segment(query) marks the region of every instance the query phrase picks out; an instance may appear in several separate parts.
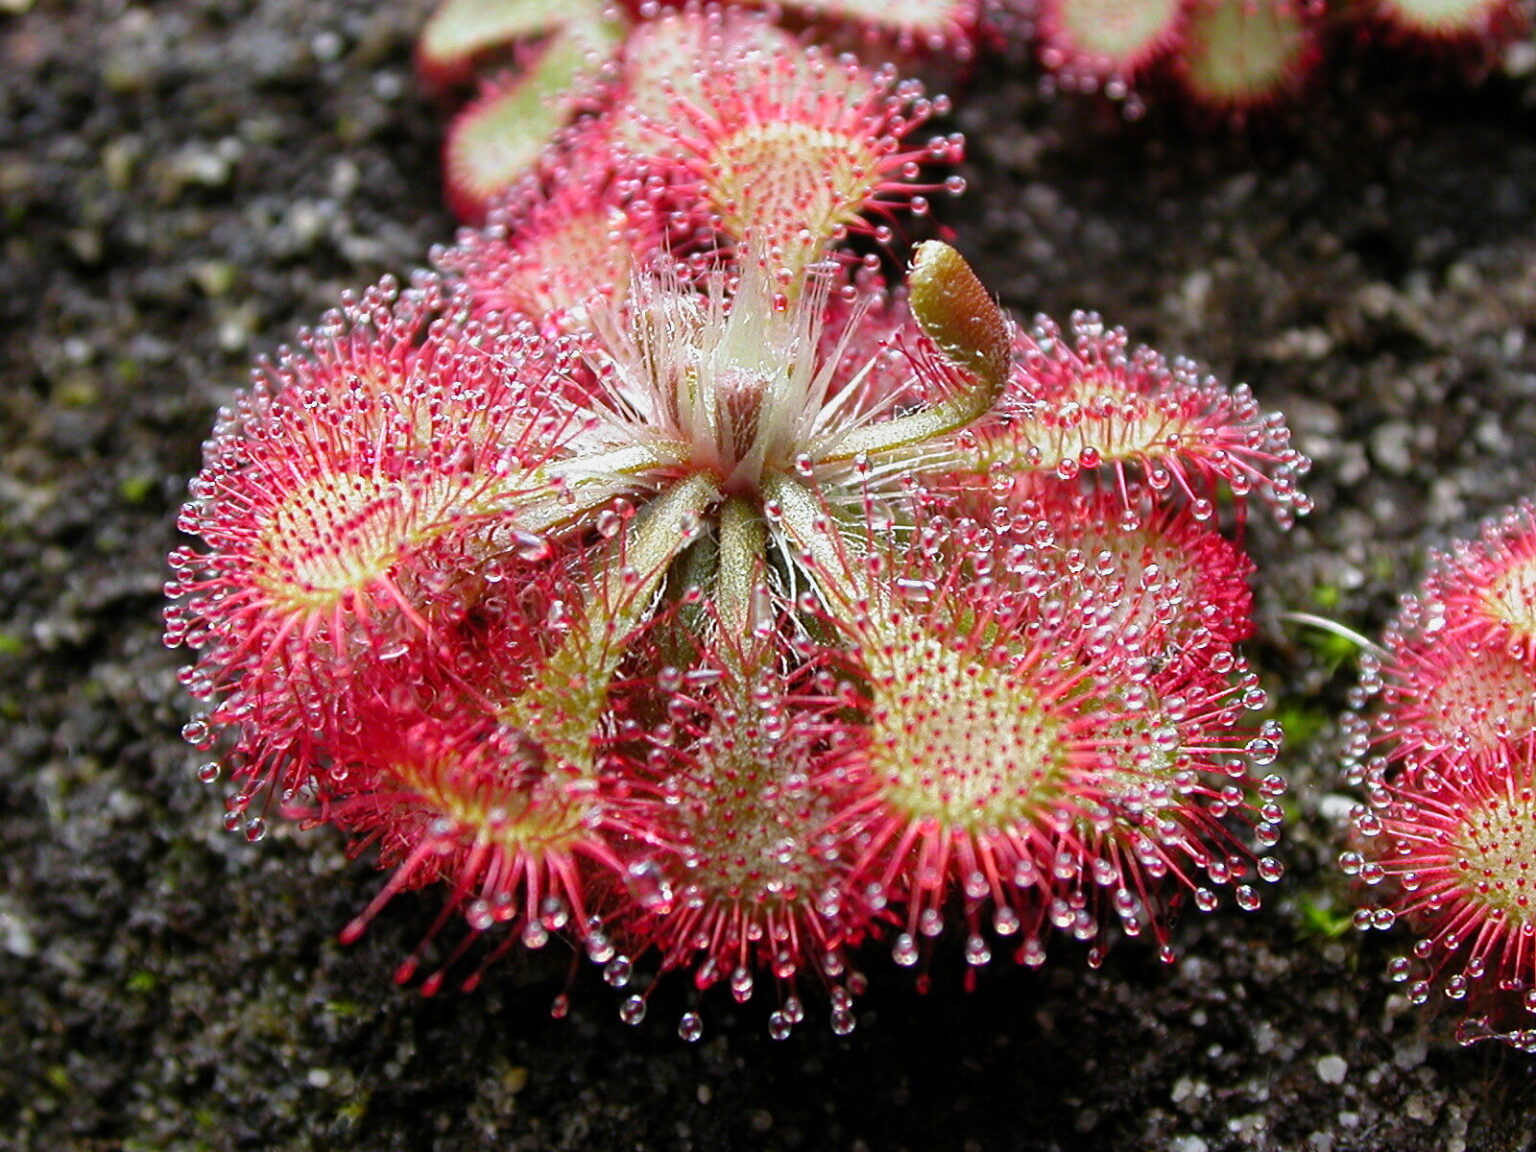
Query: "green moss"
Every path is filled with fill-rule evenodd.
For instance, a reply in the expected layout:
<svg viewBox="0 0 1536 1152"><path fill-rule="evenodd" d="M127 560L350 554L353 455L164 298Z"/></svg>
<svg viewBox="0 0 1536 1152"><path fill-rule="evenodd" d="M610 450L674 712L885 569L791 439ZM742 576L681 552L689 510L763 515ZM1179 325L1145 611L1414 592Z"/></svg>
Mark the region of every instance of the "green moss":
<svg viewBox="0 0 1536 1152"><path fill-rule="evenodd" d="M1332 671L1355 659L1360 650L1360 644L1348 634L1342 634L1329 628L1308 622L1305 626L1298 628L1295 634L1299 643L1315 654L1323 665Z"/></svg>
<svg viewBox="0 0 1536 1152"><path fill-rule="evenodd" d="M1287 700L1281 702L1275 710L1275 718L1282 724L1285 734L1286 749L1295 750L1309 746L1318 736L1330 720L1328 712L1321 707L1298 700Z"/></svg>
<svg viewBox="0 0 1536 1152"><path fill-rule="evenodd" d="M140 474L126 477L118 483L118 494L127 503L136 505L144 502L152 492L155 484L154 477Z"/></svg>
<svg viewBox="0 0 1536 1152"><path fill-rule="evenodd" d="M90 407L100 400L100 392L94 381L83 377L74 377L61 383L54 391L54 400L63 407L70 408Z"/></svg>
<svg viewBox="0 0 1536 1152"><path fill-rule="evenodd" d="M1324 892L1302 894L1298 902L1303 935L1329 940L1340 938L1353 929L1353 914L1351 909L1336 908L1332 894Z"/></svg>
<svg viewBox="0 0 1536 1152"><path fill-rule="evenodd" d="M357 1126L365 1116L368 1110L371 1098L371 1091L365 1088L359 1088L355 1094L337 1109L336 1116L337 1123L343 1127L348 1128Z"/></svg>
<svg viewBox="0 0 1536 1152"><path fill-rule="evenodd" d="M117 359L114 365L114 370L120 382L128 386L136 385L142 377L142 367L138 361L130 357L125 356Z"/></svg>

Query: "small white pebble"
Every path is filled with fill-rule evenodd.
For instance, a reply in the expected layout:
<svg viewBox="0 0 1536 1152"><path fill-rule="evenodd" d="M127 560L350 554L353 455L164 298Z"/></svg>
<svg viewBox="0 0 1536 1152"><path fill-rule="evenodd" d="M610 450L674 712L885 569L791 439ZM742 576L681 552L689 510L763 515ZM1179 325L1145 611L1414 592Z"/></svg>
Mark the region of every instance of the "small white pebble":
<svg viewBox="0 0 1536 1152"><path fill-rule="evenodd" d="M1181 1104L1192 1099L1201 1098L1208 1094L1208 1086L1185 1075L1177 1080L1171 1092L1171 1099L1174 1104Z"/></svg>
<svg viewBox="0 0 1536 1152"><path fill-rule="evenodd" d="M20 912L0 907L0 950L21 959L27 959L35 955L37 951L36 938L31 925Z"/></svg>
<svg viewBox="0 0 1536 1152"><path fill-rule="evenodd" d="M1341 826L1348 822L1352 813L1358 805L1358 801L1353 798L1339 794L1330 793L1322 797L1318 802L1318 813L1327 822L1336 826Z"/></svg>
<svg viewBox="0 0 1536 1152"><path fill-rule="evenodd" d="M1317 1075L1322 1082L1332 1085L1339 1085L1343 1083L1348 1073L1348 1063L1338 1055L1328 1055L1318 1059L1315 1064Z"/></svg>
<svg viewBox="0 0 1536 1152"><path fill-rule="evenodd" d="M1400 1070L1409 1071L1422 1065L1426 1060L1428 1053L1427 1043L1422 1039L1417 1039L1401 1043L1396 1048L1393 1054L1393 1064Z"/></svg>

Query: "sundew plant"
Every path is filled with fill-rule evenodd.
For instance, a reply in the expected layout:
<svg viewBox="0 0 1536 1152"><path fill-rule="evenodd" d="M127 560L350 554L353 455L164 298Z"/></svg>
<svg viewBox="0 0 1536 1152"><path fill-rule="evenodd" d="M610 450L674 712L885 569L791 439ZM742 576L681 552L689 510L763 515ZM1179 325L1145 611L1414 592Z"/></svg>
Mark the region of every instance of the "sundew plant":
<svg viewBox="0 0 1536 1152"><path fill-rule="evenodd" d="M342 936L357 938L401 892L434 886L443 913L396 974L427 991L476 984L491 961L521 950L568 946L600 965L636 1023L658 976L680 969L699 991L677 1031L697 1040L709 997L771 998L770 1031L783 1037L806 1015L809 988L839 1033L852 1028L861 967L883 953L923 982L1004 960L1039 966L1056 936L1079 941L1091 965L1121 936L1171 961L1175 911L1258 906L1262 884L1279 878L1279 730L1239 646L1254 630L1242 525L1255 512L1287 523L1308 505L1297 483L1307 469L1280 416L1183 360L1168 361L1093 315L1023 321L1000 309L957 249L933 239L906 248L934 196L957 193L962 141L931 126L948 106L893 70L822 50L736 9L692 8L634 20L575 118L520 176L473 192L488 222L434 253L435 270L359 292L256 370L252 387L220 415L180 525L196 541L173 554L166 640L196 651L183 683L201 706L185 735L213 753L202 776L229 781L226 825L258 840L278 817L333 827L389 874Z"/></svg>
<svg viewBox="0 0 1536 1152"><path fill-rule="evenodd" d="M1367 895L1355 919L1362 928L1386 929L1403 920L1416 937L1410 951L1389 963L1390 979L1404 984L1413 1003L1438 1002L1459 1018L1456 1034L1465 1043L1493 1038L1536 1052L1536 507L1525 501L1489 522L1478 537L1432 555L1429 573L1419 589L1404 598L1379 650L1366 657L1361 694L1371 707L1349 718L1350 750L1346 776L1366 797L1353 816L1354 842L1341 856L1342 868L1357 879Z"/></svg>

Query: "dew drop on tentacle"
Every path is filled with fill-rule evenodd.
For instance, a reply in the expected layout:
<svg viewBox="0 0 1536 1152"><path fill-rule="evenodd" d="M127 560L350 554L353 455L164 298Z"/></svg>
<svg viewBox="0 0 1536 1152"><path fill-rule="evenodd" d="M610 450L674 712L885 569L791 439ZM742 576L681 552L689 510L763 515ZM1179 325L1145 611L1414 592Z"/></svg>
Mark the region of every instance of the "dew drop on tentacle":
<svg viewBox="0 0 1536 1152"><path fill-rule="evenodd" d="M620 1017L624 1024L637 1027L645 1018L647 1005L643 997L636 994L627 998L620 1007Z"/></svg>

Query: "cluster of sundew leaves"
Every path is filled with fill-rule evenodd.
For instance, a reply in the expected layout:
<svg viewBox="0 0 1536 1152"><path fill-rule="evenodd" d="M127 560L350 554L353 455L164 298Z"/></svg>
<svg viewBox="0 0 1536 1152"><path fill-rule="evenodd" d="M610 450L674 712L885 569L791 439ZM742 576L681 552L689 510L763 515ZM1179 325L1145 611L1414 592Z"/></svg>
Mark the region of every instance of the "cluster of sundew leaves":
<svg viewBox="0 0 1536 1152"><path fill-rule="evenodd" d="M353 298L256 371L253 387L220 416L180 526L201 542L173 553L166 640L198 651L182 680L204 707L185 735L216 754L201 775L232 780L226 825L259 840L276 814L337 828L392 875L342 936L354 940L401 891L440 886L444 910L396 978L472 985L498 956L562 942L599 963L614 986L677 969L742 1001L771 984L775 1036L803 1018L802 983L826 986L834 1029L851 1029L864 943L877 939L924 983L951 938L968 977L999 955L1037 966L1054 932L1084 942L1092 964L1116 936L1147 937L1166 961L1176 908L1256 907L1279 831L1278 725L1256 721L1265 697L1237 647L1252 630L1248 562L1236 535L1250 501L1286 521L1307 507L1295 481L1307 468L1280 419L1182 361L1168 362L1091 316L1022 326L999 310L954 248L920 244L905 284L889 285L843 247L849 234L912 206L960 141L911 142L933 103L887 74L763 36L761 21L710 9L659 15L632 39L689 72L557 145L484 231L467 231L405 288L389 280ZM696 1006L678 1024L689 1040L704 1028ZM621 1010L637 1023L651 983ZM818 142L819 168L802 163L805 140Z"/></svg>
<svg viewBox="0 0 1536 1152"><path fill-rule="evenodd" d="M1147 92L1176 88L1197 106L1236 118L1298 92L1317 63L1340 47L1371 39L1427 48L1476 70L1494 61L1500 49L1530 27L1529 0L997 0L912 0L896 5L850 0L764 5L741 0L735 10L766 14L729 34L752 36L766 47L815 42L831 56L842 48L953 83L960 81L979 48L1007 37L1033 42L1050 89L1106 92L1137 113ZM653 2L615 5L602 0L442 0L423 33L418 50L419 71L427 85L450 106L474 94L450 125L444 158L449 200L462 219L475 224L545 157L549 142L583 119L608 115L644 120L682 94L700 96L701 115L709 116L708 95L691 92L687 66L651 28L660 8Z"/></svg>
<svg viewBox="0 0 1536 1152"><path fill-rule="evenodd" d="M1529 17L1517 0L1035 0L1025 6L1040 58L1055 86L1070 90L1102 90L1140 107L1133 93L1175 84L1201 107L1240 113L1292 95L1303 86L1308 74L1329 52L1367 38L1431 48L1462 56L1470 63L1486 59L1525 29Z"/></svg>
<svg viewBox="0 0 1536 1152"><path fill-rule="evenodd" d="M1370 898L1355 918L1361 928L1386 928L1405 920L1418 936L1410 955L1392 960L1390 976L1409 985L1410 999L1424 1005L1439 993L1464 1016L1457 1035L1465 1044L1493 1037L1536 1052L1536 507L1524 502L1486 525L1477 538L1431 556L1430 571L1419 591L1405 597L1377 652L1364 656L1360 697L1372 707L1348 718L1347 780L1367 798L1354 814L1355 844L1341 856L1341 866L1367 889Z"/></svg>

